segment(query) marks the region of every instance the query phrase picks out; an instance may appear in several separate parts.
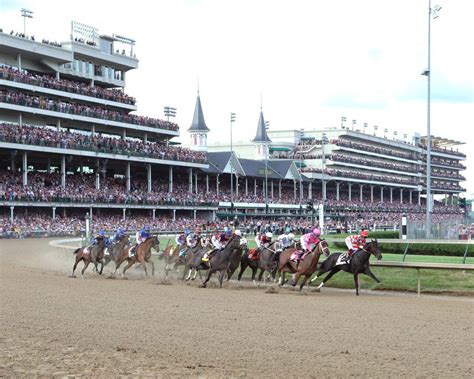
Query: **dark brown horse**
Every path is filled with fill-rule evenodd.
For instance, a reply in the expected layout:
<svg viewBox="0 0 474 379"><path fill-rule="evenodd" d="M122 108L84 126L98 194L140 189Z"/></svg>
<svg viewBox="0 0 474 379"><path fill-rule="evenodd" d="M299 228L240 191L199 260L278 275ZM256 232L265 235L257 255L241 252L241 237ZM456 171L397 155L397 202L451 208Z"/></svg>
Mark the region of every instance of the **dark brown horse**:
<svg viewBox="0 0 474 379"><path fill-rule="evenodd" d="M107 248L104 252L104 268L109 263L112 261L116 263L116 267L117 266L117 262L119 257L121 256L124 249L128 247L129 247L130 243L128 238L129 237L125 236L119 240L111 246Z"/></svg>
<svg viewBox="0 0 474 379"><path fill-rule="evenodd" d="M317 275L310 281L310 285L316 278L324 273L329 271L329 273L320 284L317 288L318 289L324 286L327 281L336 273L342 270L353 274L356 292L357 297L359 294L359 286L358 275L362 273L372 278L378 283L381 281L371 272L369 265L369 260L371 255L375 256L377 260L382 259L381 249L376 239L365 244L363 248L357 251L352 257L349 263L345 262L340 262L340 256L345 253L336 253L332 254L322 263Z"/></svg>
<svg viewBox="0 0 474 379"><path fill-rule="evenodd" d="M136 263L140 263L144 269L146 277L148 276L147 263L150 263L152 267L152 275L154 275L154 263L151 257L151 249L153 248L157 251L159 251L159 241L158 237L154 236L149 238L143 242L138 246L136 250L135 255L130 256L129 252L131 248L125 248L122 252L121 256L118 258L117 263L116 269L114 273L115 274L117 270L124 261L128 262L127 266L122 270L122 276L124 276L126 271L132 266Z"/></svg>
<svg viewBox="0 0 474 379"><path fill-rule="evenodd" d="M75 277L74 273L77 266L79 262L84 261L84 266L81 272L81 276L84 277L84 273L88 266L92 262L95 266L96 272L102 275L104 264L103 257L104 259L105 239L100 239L97 245L95 245L88 247L88 253L84 252L87 247L78 248L72 253L75 254L75 261L72 272L71 277ZM100 272L98 269L98 263L101 263L101 267Z"/></svg>
<svg viewBox="0 0 474 379"><path fill-rule="evenodd" d="M269 271L273 278L275 277L276 270L278 266L278 262L276 252L273 248L274 248L275 241L267 247L263 247L259 253L257 259L253 259L249 258L248 254L243 254L241 258L240 267L240 271L238 275L238 280L240 281L243 274L247 267L250 267L252 271L252 280L255 286L256 284L255 278L257 271L260 270L258 278L259 283L262 279L263 275L265 271Z"/></svg>
<svg viewBox="0 0 474 379"><path fill-rule="evenodd" d="M305 276L300 286L300 292L306 283L306 282L317 269L318 262L321 255L329 256L329 251L328 244L325 240L321 240L310 253L308 253L304 259L298 263L298 264L290 259L294 252L298 251L298 249L294 248L284 250L280 255L279 260L278 270L280 273L280 287L285 283L285 273L288 272L294 274L294 277L290 285L295 286L301 276Z"/></svg>

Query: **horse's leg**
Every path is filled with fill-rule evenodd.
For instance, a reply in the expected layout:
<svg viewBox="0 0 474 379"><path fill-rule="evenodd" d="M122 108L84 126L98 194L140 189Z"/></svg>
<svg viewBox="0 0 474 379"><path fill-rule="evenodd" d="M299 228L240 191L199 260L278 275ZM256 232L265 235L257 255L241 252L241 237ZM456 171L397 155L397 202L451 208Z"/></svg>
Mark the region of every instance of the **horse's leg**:
<svg viewBox="0 0 474 379"><path fill-rule="evenodd" d="M84 278L84 273L90 263L90 261L88 261L84 260L84 266L81 272L81 277Z"/></svg>
<svg viewBox="0 0 474 379"><path fill-rule="evenodd" d="M357 296L359 296L359 286L358 273L354 273L354 278L356 293Z"/></svg>
<svg viewBox="0 0 474 379"><path fill-rule="evenodd" d="M101 268L99 274L100 275L102 275L103 270L104 266L104 259L101 259L100 264L101 262Z"/></svg>
<svg viewBox="0 0 474 379"><path fill-rule="evenodd" d="M368 266L363 272L363 273L367 275L373 279L378 283L382 282L372 273L372 272Z"/></svg>
<svg viewBox="0 0 474 379"><path fill-rule="evenodd" d="M303 279L303 280L300 286L300 290L301 292L303 288L306 283L310 277L312 275L306 275Z"/></svg>
<svg viewBox="0 0 474 379"><path fill-rule="evenodd" d="M281 271L280 274L279 282L279 286L283 286L285 282L285 276L286 272L285 271Z"/></svg>
<svg viewBox="0 0 474 379"><path fill-rule="evenodd" d="M292 286L296 286L297 283L301 275L301 273L300 272L296 272L294 275L293 279L291 283Z"/></svg>
<svg viewBox="0 0 474 379"><path fill-rule="evenodd" d="M248 266L248 264L247 259L245 259L241 261L240 270L238 276L238 280L240 281L242 276L244 272Z"/></svg>
<svg viewBox="0 0 474 379"><path fill-rule="evenodd" d="M125 266L122 272L122 277L126 276L125 275L125 272L131 267L132 267L135 262L133 259L128 259L128 263L126 267Z"/></svg>
<svg viewBox="0 0 474 379"><path fill-rule="evenodd" d="M226 273L226 270L222 271L220 271L219 274L219 278L218 276L219 282L219 288L222 288L222 285L224 277Z"/></svg>
<svg viewBox="0 0 474 379"><path fill-rule="evenodd" d="M154 263L151 259L149 262L151 264L152 268L152 276L154 276L155 270Z"/></svg>
<svg viewBox="0 0 474 379"><path fill-rule="evenodd" d="M257 272L257 268L253 268L252 266L251 270L252 268L252 278L251 278L254 285L255 286L257 286L257 284L255 280L255 277Z"/></svg>
<svg viewBox="0 0 474 379"><path fill-rule="evenodd" d="M330 272L323 280L319 285L317 288L318 289L322 288L329 279L336 273L340 271L340 266L335 266Z"/></svg>
<svg viewBox="0 0 474 379"><path fill-rule="evenodd" d="M210 279L211 276L214 271L210 269L209 268L206 278L202 284L202 287L206 289L207 283Z"/></svg>
<svg viewBox="0 0 474 379"><path fill-rule="evenodd" d="M141 262L141 266L143 267L145 274L146 277L148 277L147 266L146 261L142 261L144 262Z"/></svg>
<svg viewBox="0 0 474 379"><path fill-rule="evenodd" d="M74 276L75 269L76 269L78 264L82 259L83 261L83 257L77 256L76 255L76 260L74 266L73 265L73 270L71 276Z"/></svg>

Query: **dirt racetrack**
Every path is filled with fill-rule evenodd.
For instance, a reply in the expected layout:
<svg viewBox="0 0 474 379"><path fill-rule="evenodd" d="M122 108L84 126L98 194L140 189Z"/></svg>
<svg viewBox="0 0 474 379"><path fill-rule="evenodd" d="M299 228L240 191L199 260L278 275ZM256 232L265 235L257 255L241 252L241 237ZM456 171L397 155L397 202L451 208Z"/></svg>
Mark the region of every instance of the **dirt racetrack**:
<svg viewBox="0 0 474 379"><path fill-rule="evenodd" d="M89 268L85 279L68 279L73 263L73 252L50 247L47 239L35 240L0 240L1 290L0 377L56 376L114 377L118 376L149 377L337 377L359 376L368 377L474 377L472 354L474 343L474 303L472 298L438 297L364 292L357 298L352 291L323 289L321 293L311 292L299 293L290 289L278 289L275 293L230 281L222 290L214 288L200 289L197 282L187 285L175 279L165 286L161 266L155 278L145 279L140 271L131 268L132 279L106 280L112 266L106 268L105 277L99 277Z"/></svg>

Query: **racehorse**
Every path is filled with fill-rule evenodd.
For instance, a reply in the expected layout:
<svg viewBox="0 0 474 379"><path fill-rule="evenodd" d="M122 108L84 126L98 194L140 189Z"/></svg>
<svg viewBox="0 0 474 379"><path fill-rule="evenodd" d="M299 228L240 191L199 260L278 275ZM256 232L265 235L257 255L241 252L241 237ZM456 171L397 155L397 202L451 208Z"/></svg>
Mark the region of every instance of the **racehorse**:
<svg viewBox="0 0 474 379"><path fill-rule="evenodd" d="M325 285L325 284L333 275L341 270L351 273L353 273L354 277L355 287L357 297L359 294L359 286L358 275L361 273L365 274L372 278L378 283L381 281L370 271L369 263L370 255L373 254L378 260L382 259L381 249L376 239L365 244L363 248L357 251L352 257L349 263L338 264L338 259L343 253L335 253L330 255L322 264L316 276L311 280L309 284L313 282L321 275L326 272L330 271L317 288L319 289Z"/></svg>
<svg viewBox="0 0 474 379"><path fill-rule="evenodd" d="M101 275L104 265L103 257L104 259L105 239L100 239L97 245L94 245L89 248L89 252L85 253L84 251L86 247L78 248L72 253L75 254L75 261L72 272L71 276L74 277L74 273L77 266L80 261L84 261L84 266L81 272L81 276L84 277L84 273L90 263L93 262L95 266L95 270ZM99 273L98 267L98 263L101 263L101 268Z"/></svg>
<svg viewBox="0 0 474 379"><path fill-rule="evenodd" d="M260 251L257 259L250 259L248 254L243 254L240 263L240 271L238 275L238 280L240 281L243 274L247 267L250 267L252 271L252 280L255 286L256 284L255 277L257 272L260 268L260 273L258 277L258 281L260 282L265 271L269 271L274 280L275 277L275 273L278 263L276 256L276 251L270 248L276 242L274 242L267 247L265 247Z"/></svg>
<svg viewBox="0 0 474 379"><path fill-rule="evenodd" d="M233 262L238 262L242 249L240 242L240 237L234 234L230 239L225 247L222 251L218 251L214 253L211 257L209 261L209 270L206 278L204 282L202 283L202 287L205 288L213 273L219 271L219 284L222 289L222 282L224 278L225 273L229 273L229 270L232 266Z"/></svg>
<svg viewBox="0 0 474 379"><path fill-rule="evenodd" d="M131 256L129 254L129 249L124 249L121 255L118 259L116 269L113 275L125 260L129 263L124 268L122 272L122 276L124 276L126 271L132 266L136 263L140 263L144 269L146 277L148 276L147 267L147 263L150 263L152 267L152 275L154 275L154 263L151 257L151 249L153 248L158 251L159 249L159 240L157 236L152 236L144 241L138 246L136 250L135 255Z"/></svg>
<svg viewBox="0 0 474 379"><path fill-rule="evenodd" d="M285 283L285 273L289 272L295 275L291 283L292 286L296 286L298 281L301 276L305 276L300 286L300 291L302 290L307 281L317 269L318 262L321 255L329 256L329 252L328 243L323 239L322 239L304 259L297 264L290 259L293 253L299 250L296 248L287 249L280 254L278 268L278 272L280 272L280 287Z"/></svg>
<svg viewBox="0 0 474 379"><path fill-rule="evenodd" d="M128 249L130 247L130 243L128 237L124 236L110 247L104 252L104 267L108 265L111 261L113 261L117 264L118 260L122 253L124 249Z"/></svg>
<svg viewBox="0 0 474 379"><path fill-rule="evenodd" d="M210 267L202 261L203 256L210 251L211 245L208 244L204 246L201 239L199 239L195 247L189 248L181 258L181 262L184 266L183 278L182 279L187 281L190 279L194 280L198 272L202 281L201 271L202 269L206 270ZM179 262L175 263L175 268L178 263ZM185 274L188 273L188 275Z"/></svg>

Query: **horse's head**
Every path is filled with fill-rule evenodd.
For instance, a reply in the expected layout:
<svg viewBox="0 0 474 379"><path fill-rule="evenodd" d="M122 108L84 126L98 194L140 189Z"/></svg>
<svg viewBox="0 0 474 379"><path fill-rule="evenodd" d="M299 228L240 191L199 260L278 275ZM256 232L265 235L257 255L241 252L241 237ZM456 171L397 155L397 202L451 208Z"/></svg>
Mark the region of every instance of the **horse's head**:
<svg viewBox="0 0 474 379"><path fill-rule="evenodd" d="M379 244L378 243L377 239L373 240L365 244L364 249L364 250L375 256L377 260L381 260L383 256L382 255L381 248Z"/></svg>
<svg viewBox="0 0 474 379"><path fill-rule="evenodd" d="M321 239L319 244L318 245L319 252L324 254L326 258L327 257L331 254L330 253L328 243L328 242L323 239Z"/></svg>
<svg viewBox="0 0 474 379"><path fill-rule="evenodd" d="M159 246L160 242L158 236L152 236L150 239L150 244L151 248L156 249L154 250L159 251Z"/></svg>

